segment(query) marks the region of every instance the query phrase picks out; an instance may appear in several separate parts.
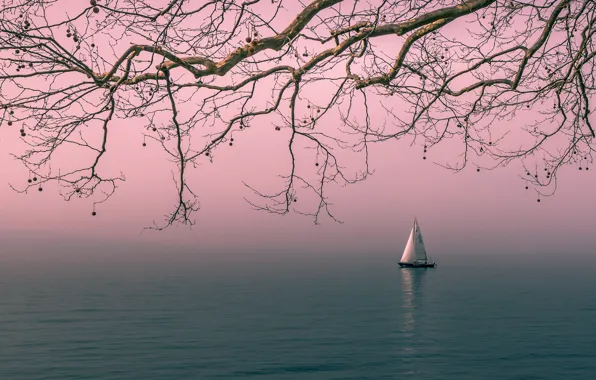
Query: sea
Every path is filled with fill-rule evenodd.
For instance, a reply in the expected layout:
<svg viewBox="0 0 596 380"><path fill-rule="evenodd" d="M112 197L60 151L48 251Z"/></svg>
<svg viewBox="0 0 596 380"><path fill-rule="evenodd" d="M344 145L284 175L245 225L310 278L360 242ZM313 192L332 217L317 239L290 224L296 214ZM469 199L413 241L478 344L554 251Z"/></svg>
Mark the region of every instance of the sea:
<svg viewBox="0 0 596 380"><path fill-rule="evenodd" d="M596 257L588 255L574 259L565 254L548 257L501 254L439 256L437 269L399 269L396 256L373 256L364 252L347 258L311 256L299 259L206 263L125 264L73 265L6 264L0 267L0 380L140 379L144 380L211 379L292 380L376 379L541 380L596 379Z"/></svg>

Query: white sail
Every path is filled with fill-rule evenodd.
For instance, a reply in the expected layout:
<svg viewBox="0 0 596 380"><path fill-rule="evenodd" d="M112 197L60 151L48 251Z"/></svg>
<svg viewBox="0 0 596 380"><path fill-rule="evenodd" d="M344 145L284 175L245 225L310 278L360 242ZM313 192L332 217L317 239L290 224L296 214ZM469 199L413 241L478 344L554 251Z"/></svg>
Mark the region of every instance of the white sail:
<svg viewBox="0 0 596 380"><path fill-rule="evenodd" d="M413 228L408 239L407 243L402 256L400 260L400 262L409 263L413 263L416 259L416 255L414 238L414 228Z"/></svg>
<svg viewBox="0 0 596 380"><path fill-rule="evenodd" d="M416 232L415 247L416 260L421 261L427 261L427 255L422 236L419 225L418 224L416 220L415 220L414 224L414 228Z"/></svg>
<svg viewBox="0 0 596 380"><path fill-rule="evenodd" d="M407 263L413 263L417 261L421 261L425 262L428 260L426 251L422 237L421 231L416 219L414 221L414 225L412 229L401 259L400 258L400 262Z"/></svg>

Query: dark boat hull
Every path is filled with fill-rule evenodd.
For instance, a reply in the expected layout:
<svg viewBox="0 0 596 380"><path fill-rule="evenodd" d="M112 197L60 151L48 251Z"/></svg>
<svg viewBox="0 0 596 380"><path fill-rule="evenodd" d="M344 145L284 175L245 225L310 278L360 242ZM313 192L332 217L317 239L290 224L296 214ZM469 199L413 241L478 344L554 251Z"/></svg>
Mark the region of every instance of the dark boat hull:
<svg viewBox="0 0 596 380"><path fill-rule="evenodd" d="M399 262L400 267L405 268L433 268L437 266L436 263L409 263Z"/></svg>

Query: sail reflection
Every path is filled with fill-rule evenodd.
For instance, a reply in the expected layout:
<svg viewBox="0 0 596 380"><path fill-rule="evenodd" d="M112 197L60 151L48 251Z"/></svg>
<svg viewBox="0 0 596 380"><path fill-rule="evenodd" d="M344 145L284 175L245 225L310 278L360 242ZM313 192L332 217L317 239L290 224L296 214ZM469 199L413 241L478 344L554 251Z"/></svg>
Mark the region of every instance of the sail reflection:
<svg viewBox="0 0 596 380"><path fill-rule="evenodd" d="M415 312L419 305L421 299L422 293L423 278L426 273L426 269L410 269L406 268L399 270L400 274L402 286L402 296L403 302L402 306L404 323L402 331L407 332L413 331L415 327Z"/></svg>

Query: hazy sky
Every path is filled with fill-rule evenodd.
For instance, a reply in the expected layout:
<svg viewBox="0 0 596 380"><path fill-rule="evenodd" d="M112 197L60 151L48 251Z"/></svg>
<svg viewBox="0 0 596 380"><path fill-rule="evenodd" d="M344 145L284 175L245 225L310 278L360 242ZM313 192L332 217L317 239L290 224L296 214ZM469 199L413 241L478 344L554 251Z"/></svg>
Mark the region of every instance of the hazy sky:
<svg viewBox="0 0 596 380"><path fill-rule="evenodd" d="M204 162L199 168L190 170L189 183L199 196L202 209L195 215L197 223L192 229L182 226L159 232L141 230L155 220L161 223L164 215L172 211L176 194L171 178L172 165L157 146L142 147L142 126L131 122L115 121L104 168L123 171L128 181L121 184L112 199L97 207L98 216L91 217L92 201L83 199L64 202L56 184L47 185L42 193L18 194L8 187L9 182L16 186L26 183L29 174L8 154L22 149L13 129L0 128L0 259L40 260L67 255L82 257L97 255L106 258L128 251L175 257L182 254L199 257L230 257L246 259L246 255L283 256L328 254L354 256L394 253L397 261L403 250L414 216L418 217L429 253L440 263L441 256L458 253L493 254L516 251L528 253L593 253L596 237L593 231L596 219L596 203L593 192L596 187L596 168L588 172L569 167L561 171L558 192L538 204L536 192L524 189L525 184L519 177L521 166L515 163L506 168L477 173L474 166L457 175L432 163L455 158L457 151L429 152L429 159L423 162L421 147L410 147L410 140L392 141L374 145L371 149L371 166L377 172L365 182L347 187L330 187L328 191L335 215L346 223L339 224L324 218L321 225L315 226L310 218L298 215L278 216L252 210L242 197L251 195L241 182L246 181L264 190L275 190L276 175L284 173L288 162L283 162L285 138L265 123L237 137L234 147L222 147L215 163ZM532 112L522 116L524 121L532 120ZM333 128L333 118L328 121Z"/></svg>
<svg viewBox="0 0 596 380"><path fill-rule="evenodd" d="M282 251L301 252L344 252L350 255L394 252L401 255L414 215L418 217L429 252L439 259L442 253L497 253L513 250L528 252L592 252L596 239L593 231L596 208L593 196L596 180L594 173L569 169L562 172L559 190L553 197L536 202L536 194L524 188L524 182L519 179L519 166L478 173L473 169L456 174L421 159L419 151L403 142L388 142L374 147L371 160L376 173L364 183L331 190L336 215L346 223L340 225L328 220L316 227L309 218L296 215L282 217L251 210L242 197L249 194L240 181L251 179L262 158L250 157L256 145L239 143L216 163L193 171L192 185L198 190L202 206L193 229L179 227L160 232L146 231L141 235L141 229L171 210L174 201L170 173L154 150L131 149L119 151L121 167L128 179L110 201L98 207L98 216L91 217L91 202L84 200L62 201L56 185L48 186L42 193L18 194L8 187L7 180L18 181L19 166L5 153L0 158L0 167L4 184L0 188L0 236L2 256L32 252L34 256L54 255L62 246L87 244L91 247L125 243L133 249L137 243L141 250L148 245L158 244L198 255L247 251L277 254ZM136 134L131 130L123 140L138 146ZM4 153L9 141L2 135L0 146ZM255 144L266 146L268 139ZM21 173L23 182L27 173Z"/></svg>

